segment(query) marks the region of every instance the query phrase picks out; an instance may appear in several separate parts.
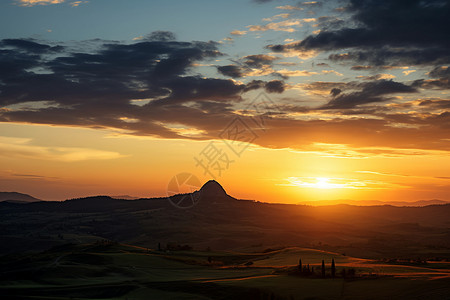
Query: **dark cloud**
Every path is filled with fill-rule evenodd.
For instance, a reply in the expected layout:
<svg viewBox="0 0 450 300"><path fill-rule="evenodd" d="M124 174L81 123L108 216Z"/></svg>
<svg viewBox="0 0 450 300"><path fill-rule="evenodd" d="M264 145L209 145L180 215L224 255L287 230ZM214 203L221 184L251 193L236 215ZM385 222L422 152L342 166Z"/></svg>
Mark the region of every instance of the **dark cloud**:
<svg viewBox="0 0 450 300"><path fill-rule="evenodd" d="M236 65L227 65L225 66L218 66L217 68L218 72L225 76L231 77L234 78L239 78L244 76L244 72L241 67L240 67Z"/></svg>
<svg viewBox="0 0 450 300"><path fill-rule="evenodd" d="M167 31L153 31L153 32L146 36L145 39L149 41L174 41L176 38L175 34L173 32Z"/></svg>
<svg viewBox="0 0 450 300"><path fill-rule="evenodd" d="M316 91L320 92L329 91L335 89L345 90L350 89L357 87L358 83L354 82L336 82L316 81L318 82L313 82L305 84L302 85L302 88L309 91Z"/></svg>
<svg viewBox="0 0 450 300"><path fill-rule="evenodd" d="M356 66L352 66L351 69L352 70L360 71L361 70L368 70L372 69L372 66L364 65L354 65Z"/></svg>
<svg viewBox="0 0 450 300"><path fill-rule="evenodd" d="M387 65L430 64L449 63L450 61L450 1L414 0L351 0L346 10L352 15L346 26L336 28L332 26L327 27L318 34L309 36L297 43L286 45L270 45L269 48L276 52L296 50L300 51L313 50L325 51L348 50L348 56L330 55L331 60L350 60L362 62L369 62L374 65Z"/></svg>
<svg viewBox="0 0 450 300"><path fill-rule="evenodd" d="M265 86L266 91L270 93L282 93L285 89L285 87L284 82L283 82L279 80L273 80L271 81L266 83Z"/></svg>
<svg viewBox="0 0 450 300"><path fill-rule="evenodd" d="M273 61L277 59L277 57L269 55L266 55L260 54L258 55L253 55L245 56L243 59L245 65L254 68L260 68L264 66L265 65L271 65Z"/></svg>
<svg viewBox="0 0 450 300"><path fill-rule="evenodd" d="M194 73L193 65L197 62L212 60L222 55L217 48L219 44L212 42L182 42L173 40L173 34L166 32L154 32L148 37L131 44L99 40L89 41L89 48L78 44L71 48L56 46L30 40L0 40L0 122L19 122L79 126L91 128L113 128L123 130L131 134L176 138L182 137L180 133L169 128L166 124L179 124L201 128L206 131L202 138L216 138L218 132L232 114L232 105L242 100L241 94L249 90L263 89L271 93L281 93L284 89L284 83L275 81L244 84L228 79L208 78ZM255 64L266 58L257 56L245 58ZM19 108L22 103L36 102L29 108ZM85 53L77 50L85 48Z"/></svg>
<svg viewBox="0 0 450 300"><path fill-rule="evenodd" d="M328 16L322 16L317 19L317 27L321 29L322 30L336 30L345 26L345 24L346 24L344 20L340 18Z"/></svg>
<svg viewBox="0 0 450 300"><path fill-rule="evenodd" d="M57 52L63 51L64 47L60 46L53 46L39 43L32 39L4 39L0 41L0 47L5 48L12 48L16 50L39 54Z"/></svg>
<svg viewBox="0 0 450 300"><path fill-rule="evenodd" d="M450 100L446 99L427 99L419 102L419 106L425 107L433 109L450 109Z"/></svg>
<svg viewBox="0 0 450 300"><path fill-rule="evenodd" d="M279 59L275 56L260 54L255 55L251 55L243 57L236 62L237 64L221 66L217 66L218 72L225 76L236 78L245 77L247 73L251 72L253 68L254 69L261 69L265 67L270 67L273 65L273 61Z"/></svg>
<svg viewBox="0 0 450 300"><path fill-rule="evenodd" d="M126 104L132 99L139 99L161 97L174 92L171 88L171 83L181 75L186 76L193 62L201 60L214 58L222 54L217 50L215 42L194 42L190 43L170 41L145 41L132 44L103 43L99 45L100 50L90 53L84 53L67 51L55 57L36 53L35 49L13 53L4 45L0 51L0 65L4 66L0 72L0 106L28 101L53 101L63 105L90 105L101 102ZM40 51L51 48L40 47ZM228 81L222 81L227 85Z"/></svg>
<svg viewBox="0 0 450 300"><path fill-rule="evenodd" d="M426 79L421 79L414 81L413 86L418 87L430 89L432 88L443 89L450 89L450 68L447 66L438 66L440 67L436 67L428 73L429 77L433 79L424 80Z"/></svg>
<svg viewBox="0 0 450 300"><path fill-rule="evenodd" d="M264 88L266 92L271 93L282 93L285 89L285 85L283 81L277 80L273 80L268 82L260 80L253 80L247 84L245 90L243 91L248 91L257 89Z"/></svg>
<svg viewBox="0 0 450 300"><path fill-rule="evenodd" d="M337 88L333 88L330 92L330 94L334 97L335 97L341 93L342 91L341 89Z"/></svg>
<svg viewBox="0 0 450 300"><path fill-rule="evenodd" d="M359 105L371 103L383 102L390 99L385 96L387 95L399 93L414 93L418 91L414 88L398 82L384 80L374 81L375 82L362 83L358 85L362 89L359 91L342 94L339 89L332 89L331 94L335 97L324 106L325 109L344 109L353 108Z"/></svg>

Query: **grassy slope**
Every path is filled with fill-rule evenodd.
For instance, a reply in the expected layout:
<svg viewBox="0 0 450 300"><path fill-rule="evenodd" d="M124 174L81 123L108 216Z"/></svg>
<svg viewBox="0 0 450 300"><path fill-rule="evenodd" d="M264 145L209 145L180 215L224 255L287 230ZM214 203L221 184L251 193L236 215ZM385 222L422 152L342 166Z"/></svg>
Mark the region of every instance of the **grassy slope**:
<svg viewBox="0 0 450 300"><path fill-rule="evenodd" d="M272 292L279 297L302 299L313 296L317 299L379 299L390 295L397 299L419 299L419 295L428 299L438 299L450 295L449 280L450 270L440 263L427 265L429 276L424 268L420 268L423 276L413 279L409 278L383 277L376 279L361 279L349 281L341 278L332 279L308 278L288 275L284 270L295 265L300 256L304 263L318 265L324 258L328 263L331 258L335 258L338 269L358 265L359 272L376 271L379 266L376 262L354 258L312 249L288 248L266 253L176 251L169 253L154 251L143 248L125 245L108 245L84 244L62 247L37 254L9 256L0 258L0 293L12 299L63 299L69 297L76 299L227 299L257 299L270 296ZM418 269L410 266L394 265L385 265L404 275L417 273ZM438 272L447 275L444 279L429 280ZM248 268L242 264L251 260L254 264ZM214 260L211 266L207 264L208 255Z"/></svg>

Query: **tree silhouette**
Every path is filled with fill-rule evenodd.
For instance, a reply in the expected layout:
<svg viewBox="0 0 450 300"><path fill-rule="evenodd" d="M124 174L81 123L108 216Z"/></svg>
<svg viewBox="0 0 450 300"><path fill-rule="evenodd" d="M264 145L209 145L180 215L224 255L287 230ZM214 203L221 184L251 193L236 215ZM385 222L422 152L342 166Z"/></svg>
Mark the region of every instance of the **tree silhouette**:
<svg viewBox="0 0 450 300"><path fill-rule="evenodd" d="M334 279L335 275L336 270L334 258L332 259L331 270L331 274Z"/></svg>
<svg viewBox="0 0 450 300"><path fill-rule="evenodd" d="M322 260L322 264L321 269L322 277L325 277L325 264L324 260Z"/></svg>
<svg viewBox="0 0 450 300"><path fill-rule="evenodd" d="M299 261L298 268L301 274L302 270L302 261L300 257Z"/></svg>

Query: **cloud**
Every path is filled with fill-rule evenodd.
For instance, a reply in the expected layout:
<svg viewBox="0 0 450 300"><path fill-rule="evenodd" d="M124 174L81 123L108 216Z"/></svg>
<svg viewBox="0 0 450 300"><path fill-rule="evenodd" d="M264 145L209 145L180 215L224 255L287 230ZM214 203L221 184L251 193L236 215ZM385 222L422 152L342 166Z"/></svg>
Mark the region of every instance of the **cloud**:
<svg viewBox="0 0 450 300"><path fill-rule="evenodd" d="M68 162L73 162L89 160L97 160L116 159L124 156L116 152L84 148L62 147L46 147L33 145L31 139L6 137L0 136L0 155L10 158L28 158L35 159L54 160Z"/></svg>
<svg viewBox="0 0 450 300"><path fill-rule="evenodd" d="M369 70L373 68L372 66L364 65L366 66L362 65L354 65L356 66L352 66L351 69L352 70L360 71L363 70Z"/></svg>
<svg viewBox="0 0 450 300"><path fill-rule="evenodd" d="M277 73L281 74L281 75L290 77L305 76L317 75L319 73L303 70L293 70L281 69L283 70L278 70Z"/></svg>
<svg viewBox="0 0 450 300"><path fill-rule="evenodd" d="M292 27L298 27L302 26L301 21L302 20L296 19L290 19L285 21L277 22L273 22L263 25L250 25L246 27L249 28L249 31L266 31L271 30L276 31L293 32L297 30Z"/></svg>
<svg viewBox="0 0 450 300"><path fill-rule="evenodd" d="M230 32L231 35L235 35L240 36L244 35L248 32L246 31L234 30Z"/></svg>
<svg viewBox="0 0 450 300"><path fill-rule="evenodd" d="M218 66L217 69L222 75L234 78L239 78L244 76L245 75L241 67L234 65L228 65L224 66Z"/></svg>
<svg viewBox="0 0 450 300"><path fill-rule="evenodd" d="M360 62L368 62L373 65L436 65L450 62L450 46L448 36L448 28L450 28L450 19L447 14L450 9L450 1L421 1L417 0L409 1L394 0L368 1L350 0L347 11L351 14L348 21L341 20L340 26L325 26L319 34L308 36L294 45L287 46L283 45L270 46L280 52L293 49L300 51L314 50L319 51L337 51L349 48L347 56L331 55L330 60L350 60Z"/></svg>
<svg viewBox="0 0 450 300"><path fill-rule="evenodd" d="M38 5L44 5L59 4L65 2L65 0L16 0L16 3L20 6L30 7Z"/></svg>
<svg viewBox="0 0 450 300"><path fill-rule="evenodd" d="M392 81L393 80L380 80L366 83L362 83L357 86L361 88L360 91L348 93L332 93L335 97L323 107L327 109L344 109L353 108L359 105L371 103L383 102L390 99L384 96L399 93L415 93L418 91L414 88L401 83Z"/></svg>
<svg viewBox="0 0 450 300"><path fill-rule="evenodd" d="M278 19L283 18L285 19L289 17L291 15L288 13L281 13L283 14L278 14L272 17L268 18L264 18L263 21L270 22L271 22Z"/></svg>
<svg viewBox="0 0 450 300"><path fill-rule="evenodd" d="M429 89L437 88L438 89L450 89L450 68L447 66L437 66L428 73L429 77L433 79L424 80L426 79L421 79L414 81L413 86L418 87Z"/></svg>
<svg viewBox="0 0 450 300"><path fill-rule="evenodd" d="M276 76L276 72L272 68L273 62L279 58L275 56L263 54L257 54L255 55L250 55L240 58L238 62L236 62L240 65L232 65L218 66L217 68L218 72L225 76L236 78L251 76L262 76L266 75L275 74Z"/></svg>
<svg viewBox="0 0 450 300"><path fill-rule="evenodd" d="M379 74L368 76L358 76L356 77L364 80L368 80L372 81L373 80L387 80L392 79L397 77L391 74L381 73L383 74Z"/></svg>
<svg viewBox="0 0 450 300"><path fill-rule="evenodd" d="M321 72L324 74L334 74L338 76L344 76L343 74L338 72L334 70L322 70Z"/></svg>
<svg viewBox="0 0 450 300"><path fill-rule="evenodd" d="M281 53L283 56L288 57L292 57L296 56L302 59L307 59L315 57L318 53L317 51L313 50L296 49L296 45L298 44L298 40L293 42L287 43L283 45L270 45L266 46L266 48L276 53Z"/></svg>
<svg viewBox="0 0 450 300"><path fill-rule="evenodd" d="M303 10L303 8L295 6L289 5L283 5L285 6L280 6L276 7L277 9L288 10Z"/></svg>
<svg viewBox="0 0 450 300"><path fill-rule="evenodd" d="M281 93L285 90L285 86L283 82L279 80L273 80L266 83L265 86L266 91L270 93Z"/></svg>
<svg viewBox="0 0 450 300"><path fill-rule="evenodd" d="M406 76L407 76L412 73L417 71L415 70L408 70L401 72Z"/></svg>
<svg viewBox="0 0 450 300"><path fill-rule="evenodd" d="M0 43L0 122L13 122L103 128L129 135L179 139L207 140L217 138L227 124L236 116L238 108L243 108L255 89L277 94L289 88L308 96L304 100L301 96L291 99L288 93L276 96L281 102L282 111L269 108L264 112L270 130L255 141L262 147L304 149L315 143L332 143L358 147L371 147L365 155L377 155L384 152L390 155L406 155L404 150L395 152L391 149L414 149L410 153L419 153L418 149L450 149L448 99L426 99L400 107L384 102L401 93L413 95L419 87L438 88L437 84L444 84L449 72L444 64L431 68L427 80L415 81L411 85L384 79L360 82L352 81L333 82L319 81L287 85L281 80L243 82L232 79L205 77L196 66L205 65L215 66L219 72L229 77L270 75L277 76L273 68L281 55L263 54L246 55L219 70L216 60L224 56L216 42L186 42L175 40L171 33L157 32L131 43L96 40L71 45L25 39L4 39ZM8 142L16 148L4 148L11 153L35 154L65 161L109 156L86 149L51 149L34 148L29 141L24 144ZM322 67L316 73L304 68L297 70L281 69L278 76L306 76L322 74ZM259 113L251 111L252 115L242 115L242 121L252 123ZM373 66L377 68L400 68L392 65ZM406 101L396 97L396 105ZM305 102L312 103L313 107L306 106ZM292 48L292 55L299 51ZM286 56L289 52L280 52Z"/></svg>
<svg viewBox="0 0 450 300"><path fill-rule="evenodd" d="M302 6L321 6L322 4L322 2L316 1L309 1L301 3Z"/></svg>
<svg viewBox="0 0 450 300"><path fill-rule="evenodd" d="M173 35L166 32L157 32L147 36L147 38L130 44L98 40L80 43L74 47L53 45L48 43L20 39L0 40L0 122L9 122L77 126L89 128L106 128L128 134L169 138L185 138L187 132L196 132L195 138L213 138L212 133L216 134L218 123L224 122L231 113L234 104L242 101L242 93L256 89L262 89L271 93L281 93L284 89L284 83L280 81L258 81L258 84L245 84L231 79L209 78L198 74L195 65L208 63L223 55L217 48L218 44L214 42L184 42L172 40ZM272 62L275 58L268 55L252 55L243 58L243 63L254 66ZM167 124L183 124L183 129L167 126ZM83 53L76 49L87 49Z"/></svg>
<svg viewBox="0 0 450 300"><path fill-rule="evenodd" d="M70 2L70 5L73 7L77 7L82 4L86 4L90 2L88 1L73 1L75 2Z"/></svg>
<svg viewBox="0 0 450 300"><path fill-rule="evenodd" d="M279 59L275 56L271 55L258 54L260 55L250 55L243 57L244 62L247 66L256 68L260 68L264 65L268 65L272 64L273 61Z"/></svg>

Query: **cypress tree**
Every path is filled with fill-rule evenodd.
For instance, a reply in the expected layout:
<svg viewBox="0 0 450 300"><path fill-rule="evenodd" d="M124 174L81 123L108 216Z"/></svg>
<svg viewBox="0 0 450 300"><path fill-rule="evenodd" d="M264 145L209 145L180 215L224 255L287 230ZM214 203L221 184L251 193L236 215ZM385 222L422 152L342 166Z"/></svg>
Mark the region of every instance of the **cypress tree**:
<svg viewBox="0 0 450 300"><path fill-rule="evenodd" d="M331 270L331 274L333 278L335 277L335 273L336 271L334 258L332 259Z"/></svg>
<svg viewBox="0 0 450 300"><path fill-rule="evenodd" d="M324 260L322 260L322 264L321 269L322 277L325 277L325 265Z"/></svg>
<svg viewBox="0 0 450 300"><path fill-rule="evenodd" d="M300 257L299 262L299 263L298 267L300 272L302 272L302 261Z"/></svg>

